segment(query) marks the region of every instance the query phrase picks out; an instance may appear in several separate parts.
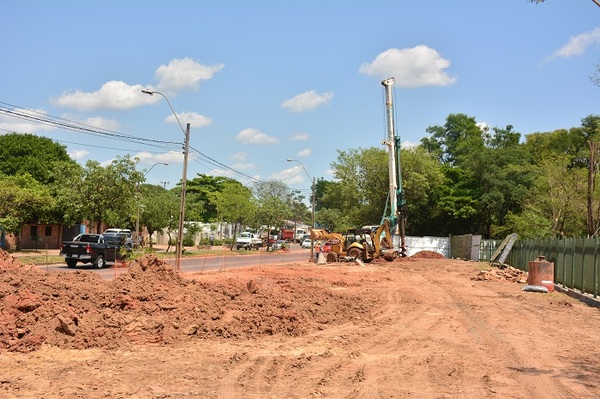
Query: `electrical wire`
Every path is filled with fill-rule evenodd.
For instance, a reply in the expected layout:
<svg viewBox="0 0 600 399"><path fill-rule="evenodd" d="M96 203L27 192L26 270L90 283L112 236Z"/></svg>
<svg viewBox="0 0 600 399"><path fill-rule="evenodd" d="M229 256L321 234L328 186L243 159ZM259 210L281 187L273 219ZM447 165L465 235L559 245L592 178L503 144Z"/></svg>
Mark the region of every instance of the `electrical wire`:
<svg viewBox="0 0 600 399"><path fill-rule="evenodd" d="M91 135L104 137L115 140L153 146L168 149L181 146L181 143L143 138L106 129L78 122L70 121L66 119L39 112L34 110L22 108L8 103L0 102L0 113L11 117L58 128L69 130Z"/></svg>
<svg viewBox="0 0 600 399"><path fill-rule="evenodd" d="M99 136L114 140L165 149L172 151L176 150L181 152L182 143L144 138L139 137L74 121L33 110L24 108L11 104L0 101L0 114L34 123L41 124L58 128L95 136ZM191 160L209 169L212 169L205 164L218 168L222 168L236 175L257 183L268 183L263 180L257 178L246 173L231 167L213 158L190 146L190 150ZM84 144L61 140L56 141L72 144L83 145L89 147L111 149L117 151L132 151L104 146L93 145L88 143ZM290 188L291 190L304 191L312 191L309 189L302 189ZM0 127L0 130L9 131ZM161 153L158 150L153 153Z"/></svg>

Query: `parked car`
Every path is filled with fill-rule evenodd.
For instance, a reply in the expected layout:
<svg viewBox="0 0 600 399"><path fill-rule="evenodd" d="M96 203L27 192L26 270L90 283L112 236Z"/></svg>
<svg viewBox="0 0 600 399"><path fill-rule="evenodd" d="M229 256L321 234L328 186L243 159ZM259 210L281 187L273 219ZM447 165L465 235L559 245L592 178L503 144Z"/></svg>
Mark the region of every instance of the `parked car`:
<svg viewBox="0 0 600 399"><path fill-rule="evenodd" d="M133 242L131 230L128 229L110 228L104 231L103 235L107 236L108 235L115 236L124 237L124 243L127 247L129 249L133 249L134 244Z"/></svg>
<svg viewBox="0 0 600 399"><path fill-rule="evenodd" d="M105 268L106 262L113 262L122 258L121 249L123 246L129 249L125 244L125 237L114 234L101 235L97 234L80 234L71 241L63 241L60 250L60 256L64 258L68 267L72 268L76 266L78 262L86 264L90 263L99 269Z"/></svg>
<svg viewBox="0 0 600 399"><path fill-rule="evenodd" d="M312 244L312 243L311 239L306 239L301 243L302 248L308 249L311 248Z"/></svg>
<svg viewBox="0 0 600 399"><path fill-rule="evenodd" d="M286 241L284 240L278 240L273 243L271 248L272 248L273 251L278 250L285 248L286 244Z"/></svg>

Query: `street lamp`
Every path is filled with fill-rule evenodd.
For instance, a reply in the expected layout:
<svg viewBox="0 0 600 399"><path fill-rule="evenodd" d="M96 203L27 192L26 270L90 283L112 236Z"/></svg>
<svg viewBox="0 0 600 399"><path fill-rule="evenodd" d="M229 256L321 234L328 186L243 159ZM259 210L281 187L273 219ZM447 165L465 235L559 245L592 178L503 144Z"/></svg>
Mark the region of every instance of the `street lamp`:
<svg viewBox="0 0 600 399"><path fill-rule="evenodd" d="M140 215L139 206L138 207L137 211L136 228L136 241L138 244L140 243L139 224ZM170 164L162 162L158 162L154 164L144 173L143 177L145 181L145 178L152 169L157 165L162 165L167 166ZM137 188L138 193L139 193L140 187L139 182Z"/></svg>
<svg viewBox="0 0 600 399"><path fill-rule="evenodd" d="M315 225L315 201L316 197L315 192L315 178L310 176L303 164L303 163L295 159L287 158L287 162L298 162L308 177L310 182L312 180L312 228L314 231ZM310 261L313 261L314 257L314 238L312 238L313 234L311 234L311 255Z"/></svg>
<svg viewBox="0 0 600 399"><path fill-rule="evenodd" d="M185 136L184 153L184 161L182 177L182 181L180 201L179 221L176 248L176 265L175 269L179 272L181 262L183 242L183 230L185 214L186 187L189 146L190 125L188 122L185 130L179 120L179 119L168 98L162 93L158 91L145 89L140 91L147 95L160 94L167 102L177 121Z"/></svg>

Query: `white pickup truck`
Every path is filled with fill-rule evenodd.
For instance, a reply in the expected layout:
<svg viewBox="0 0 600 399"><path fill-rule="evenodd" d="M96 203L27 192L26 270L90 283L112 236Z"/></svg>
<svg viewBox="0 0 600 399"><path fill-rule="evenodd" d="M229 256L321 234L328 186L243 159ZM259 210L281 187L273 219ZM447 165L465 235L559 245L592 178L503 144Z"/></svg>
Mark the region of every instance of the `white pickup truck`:
<svg viewBox="0 0 600 399"><path fill-rule="evenodd" d="M263 240L257 236L249 232L242 232L237 236L235 245L238 250L242 248L249 250L254 249L258 250L259 248L263 246Z"/></svg>

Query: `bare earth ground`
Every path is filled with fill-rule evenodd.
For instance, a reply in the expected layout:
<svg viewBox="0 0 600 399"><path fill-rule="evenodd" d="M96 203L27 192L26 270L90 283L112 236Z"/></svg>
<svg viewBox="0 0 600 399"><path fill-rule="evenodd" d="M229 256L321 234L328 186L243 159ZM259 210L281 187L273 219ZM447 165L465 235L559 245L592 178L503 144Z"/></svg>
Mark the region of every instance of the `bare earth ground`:
<svg viewBox="0 0 600 399"><path fill-rule="evenodd" d="M348 398L599 398L600 390L600 311L560 293L543 294L521 291L526 277L514 271L481 273L481 264L440 258L429 252L409 258L360 266L348 263L318 266L309 263L239 269L180 276L156 258L144 258L114 281L104 281L91 271L45 272L33 266L25 266L0 250L0 398L8 398Z"/></svg>

